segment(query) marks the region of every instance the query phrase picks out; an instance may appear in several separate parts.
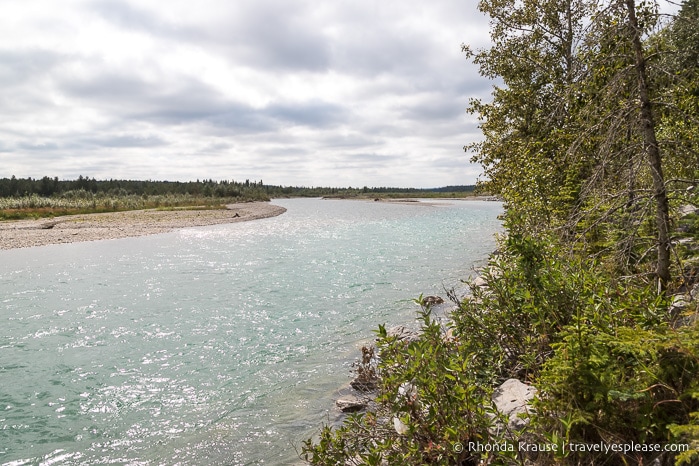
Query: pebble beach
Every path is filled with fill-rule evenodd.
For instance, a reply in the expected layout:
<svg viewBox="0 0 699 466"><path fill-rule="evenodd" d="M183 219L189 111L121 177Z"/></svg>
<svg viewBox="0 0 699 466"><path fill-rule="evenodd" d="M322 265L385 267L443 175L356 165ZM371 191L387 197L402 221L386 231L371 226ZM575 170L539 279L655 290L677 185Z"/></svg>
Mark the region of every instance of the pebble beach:
<svg viewBox="0 0 699 466"><path fill-rule="evenodd" d="M9 221L0 222L0 249L13 249L66 243L114 239L163 233L182 228L248 221L276 216L286 212L285 208L265 202L252 202L226 205L226 209L202 210L179 209L173 210L145 210L92 214L71 215L45 219Z"/></svg>

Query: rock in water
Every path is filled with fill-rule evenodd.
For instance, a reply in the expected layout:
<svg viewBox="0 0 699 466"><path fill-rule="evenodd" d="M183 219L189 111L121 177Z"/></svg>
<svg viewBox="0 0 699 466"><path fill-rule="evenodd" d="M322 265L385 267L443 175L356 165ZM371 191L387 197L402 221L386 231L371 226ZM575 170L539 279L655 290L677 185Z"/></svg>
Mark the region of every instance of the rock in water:
<svg viewBox="0 0 699 466"><path fill-rule="evenodd" d="M431 306L436 304L440 304L444 303L444 299L438 296L428 296L423 298L423 301L425 305L427 305Z"/></svg>
<svg viewBox="0 0 699 466"><path fill-rule="evenodd" d="M366 408L366 403L356 396L352 395L346 395L336 400L336 404L341 411L347 413L355 412L360 411Z"/></svg>

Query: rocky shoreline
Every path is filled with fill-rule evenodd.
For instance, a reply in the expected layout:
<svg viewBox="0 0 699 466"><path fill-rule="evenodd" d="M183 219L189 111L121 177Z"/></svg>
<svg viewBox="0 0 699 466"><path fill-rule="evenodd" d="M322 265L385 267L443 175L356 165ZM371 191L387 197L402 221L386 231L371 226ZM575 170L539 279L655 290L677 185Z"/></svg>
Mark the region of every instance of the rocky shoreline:
<svg viewBox="0 0 699 466"><path fill-rule="evenodd" d="M285 208L265 202L227 204L226 209L204 210L155 210L155 209L106 213L62 216L49 219L10 221L0 222L0 250L4 250L67 243L124 238L164 233L180 228L193 227L247 221L277 216L285 212Z"/></svg>
<svg viewBox="0 0 699 466"><path fill-rule="evenodd" d="M341 415L336 424L340 426L346 414L358 412L370 411L376 407L375 401L380 381L378 370L379 355L375 346L363 346L361 357L353 365L355 376L351 382L337 391L335 405ZM528 416L532 411L531 403L537 391L534 387L517 379L510 378L494 389L492 400L495 411L507 420L507 428L498 421L495 426L496 430L509 429L509 433L521 431L529 423ZM449 315L454 309L455 302L449 302L438 296L425 296L422 304L436 310L436 318L443 323L443 339L453 339L452 328L448 323L450 319ZM389 337L408 344L419 339L422 335L419 330L400 325L389 328L386 332ZM471 290L478 288L488 290L488 284L482 275L487 274L494 278L498 277L497 270L488 267L476 271L480 274L468 281ZM474 299L470 294L458 299ZM409 382L405 382L405 386L412 386Z"/></svg>
<svg viewBox="0 0 699 466"><path fill-rule="evenodd" d="M371 408L378 393L378 387L380 379L377 369L380 356L376 351L376 347L372 345L361 347L361 357L352 364L352 371L355 375L351 381L336 391L335 407L342 413L351 413L365 411ZM420 338L420 330L404 325L396 325L387 329L388 336L407 343L413 342ZM447 302L439 296L427 296L422 299L424 304L430 306L435 312L438 319L444 321L448 320L448 314L452 309L452 303ZM449 337L448 333L445 333L445 338Z"/></svg>

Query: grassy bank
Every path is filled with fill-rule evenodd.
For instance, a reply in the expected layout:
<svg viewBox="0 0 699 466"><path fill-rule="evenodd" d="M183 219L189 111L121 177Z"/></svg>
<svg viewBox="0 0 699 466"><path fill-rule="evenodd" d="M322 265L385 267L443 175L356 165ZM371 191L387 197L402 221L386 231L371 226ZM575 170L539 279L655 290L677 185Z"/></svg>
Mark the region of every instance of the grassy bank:
<svg viewBox="0 0 699 466"><path fill-rule="evenodd" d="M146 209L178 209L187 208L210 209L225 208L225 204L254 201L270 201L268 192L275 193L274 189L255 189L236 196L220 195L198 195L173 193L152 195L141 194L90 192L82 190L66 192L58 195L46 196L35 194L18 196L0 197L0 220L12 220L31 219L81 214L113 212ZM343 199L395 199L440 198L455 199L472 198L477 195L472 191L452 191L408 190L404 192L367 192L351 189L334 190L328 189L325 197ZM283 194L277 197L317 197L322 190L298 188L293 195Z"/></svg>
<svg viewBox="0 0 699 466"><path fill-rule="evenodd" d="M260 199L245 197L210 197L186 195L153 195L149 196L125 195L118 196L110 195L95 195L83 192L81 196L73 196L47 197L35 195L18 197L0 198L0 220L12 220L46 218L69 215L114 212L145 209L173 210L178 209L224 209L226 204L256 200L268 200L265 196Z"/></svg>

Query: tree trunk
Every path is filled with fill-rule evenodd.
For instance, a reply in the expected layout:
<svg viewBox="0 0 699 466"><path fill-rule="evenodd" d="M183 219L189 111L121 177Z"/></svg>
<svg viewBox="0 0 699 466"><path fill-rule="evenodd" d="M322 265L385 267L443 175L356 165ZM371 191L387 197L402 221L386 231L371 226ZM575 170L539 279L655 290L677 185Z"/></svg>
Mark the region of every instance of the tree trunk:
<svg viewBox="0 0 699 466"><path fill-rule="evenodd" d="M646 60L643 51L635 8L635 0L624 0L628 11L631 37L635 55L635 66L638 80L641 120L641 128L646 155L651 169L654 195L656 205L657 253L656 273L659 283L659 289L665 290L670 280L670 250L671 246L669 234L669 206L662 168L661 156L656 137L655 125L652 114L652 107L648 90L646 67Z"/></svg>

